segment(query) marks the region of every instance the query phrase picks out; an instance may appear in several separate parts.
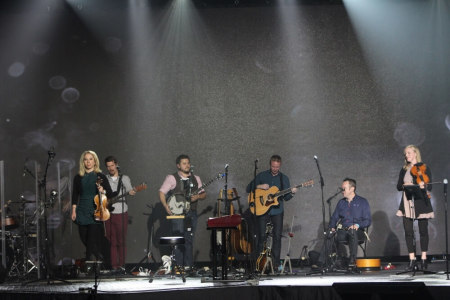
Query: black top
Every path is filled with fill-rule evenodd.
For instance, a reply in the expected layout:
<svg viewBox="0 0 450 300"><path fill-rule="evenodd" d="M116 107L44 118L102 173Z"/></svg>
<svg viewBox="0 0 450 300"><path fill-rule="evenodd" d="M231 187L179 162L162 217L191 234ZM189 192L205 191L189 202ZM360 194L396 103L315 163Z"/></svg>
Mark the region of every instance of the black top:
<svg viewBox="0 0 450 300"><path fill-rule="evenodd" d="M433 185L426 185L426 189L420 189L420 193L410 193L406 191L403 186L404 182L404 178L406 173L406 170L402 168L399 175L397 186L398 191L402 191L405 192L406 198L409 200L414 200L414 204L416 215L424 214L433 212L433 209L431 205L430 199L428 198L427 191L431 191ZM423 163L417 163L413 167L419 167L425 165L426 169L425 173L428 177L430 182L432 182L432 176L430 168ZM402 196L399 208L404 215L403 193ZM418 180L415 176L411 174L413 178L413 184L417 184Z"/></svg>

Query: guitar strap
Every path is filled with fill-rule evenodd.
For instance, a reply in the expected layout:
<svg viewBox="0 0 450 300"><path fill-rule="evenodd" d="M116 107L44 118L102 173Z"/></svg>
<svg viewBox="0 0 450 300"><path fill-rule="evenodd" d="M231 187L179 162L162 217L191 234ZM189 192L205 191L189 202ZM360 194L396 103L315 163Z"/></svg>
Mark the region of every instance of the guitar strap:
<svg viewBox="0 0 450 300"><path fill-rule="evenodd" d="M279 172L280 180L280 191L283 191L284 190L283 179L283 173ZM282 196L283 198L284 201L284 195Z"/></svg>

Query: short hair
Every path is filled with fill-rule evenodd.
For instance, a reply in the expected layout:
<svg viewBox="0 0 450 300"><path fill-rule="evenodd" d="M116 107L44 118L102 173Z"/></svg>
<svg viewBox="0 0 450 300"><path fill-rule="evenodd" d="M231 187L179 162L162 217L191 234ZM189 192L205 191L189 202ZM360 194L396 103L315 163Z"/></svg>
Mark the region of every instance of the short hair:
<svg viewBox="0 0 450 300"><path fill-rule="evenodd" d="M182 154L180 155L176 158L176 163L177 165L180 164L181 160L184 159L188 159L190 162L190 159L188 155Z"/></svg>
<svg viewBox="0 0 450 300"><path fill-rule="evenodd" d="M99 166L99 160L97 155L94 151L90 150L86 150L88 151L84 151L81 156L79 162L79 173L77 173L81 176L84 176L86 172L86 169L84 163L84 159L85 155L90 154L93 156L95 164L94 168L94 172L99 173L101 173L102 172Z"/></svg>
<svg viewBox="0 0 450 300"><path fill-rule="evenodd" d="M273 162L280 162L281 164L281 156L280 156L276 154L272 155L270 159L270 163Z"/></svg>
<svg viewBox="0 0 450 300"><path fill-rule="evenodd" d="M345 181L349 182L349 186L352 187L354 187L355 192L356 190L356 180L347 177L343 179L343 182L347 182Z"/></svg>
<svg viewBox="0 0 450 300"><path fill-rule="evenodd" d="M105 165L109 162L114 162L116 165L118 162L116 158L117 157L111 156L107 156L104 161Z"/></svg>

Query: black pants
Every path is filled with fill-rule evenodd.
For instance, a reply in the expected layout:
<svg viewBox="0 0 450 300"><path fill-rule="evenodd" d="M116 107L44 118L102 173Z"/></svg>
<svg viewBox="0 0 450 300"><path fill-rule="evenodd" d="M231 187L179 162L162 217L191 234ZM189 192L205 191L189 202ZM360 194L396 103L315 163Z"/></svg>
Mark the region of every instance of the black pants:
<svg viewBox="0 0 450 300"><path fill-rule="evenodd" d="M78 225L80 239L86 248L86 260L91 260L95 259L99 260L103 260L102 249L102 244L104 240L104 228L102 223L93 223L95 224L83 225Z"/></svg>
<svg viewBox="0 0 450 300"><path fill-rule="evenodd" d="M348 244L349 248L350 256L350 260L352 263L355 259L357 255L357 249L358 245L360 242L364 242L365 238L366 238L363 230L358 230L350 229L348 230L338 230L336 234L336 239L337 243L341 243Z"/></svg>
<svg viewBox="0 0 450 300"><path fill-rule="evenodd" d="M414 225L414 219L403 217L403 223L405 231L405 237L408 253L415 253L416 251L415 242L414 244L415 239L413 227ZM428 235L428 219L417 219L418 223L420 238L421 251L424 252L428 251L429 236Z"/></svg>
<svg viewBox="0 0 450 300"><path fill-rule="evenodd" d="M272 252L273 260L273 264L276 268L280 263L281 240L283 225L283 219L284 213L276 215L268 215L268 214L261 216L257 217L258 235L258 240L257 244L258 244L257 250L259 255L262 252L266 236L265 235L267 222L272 222L273 226L273 231L272 235L273 237Z"/></svg>

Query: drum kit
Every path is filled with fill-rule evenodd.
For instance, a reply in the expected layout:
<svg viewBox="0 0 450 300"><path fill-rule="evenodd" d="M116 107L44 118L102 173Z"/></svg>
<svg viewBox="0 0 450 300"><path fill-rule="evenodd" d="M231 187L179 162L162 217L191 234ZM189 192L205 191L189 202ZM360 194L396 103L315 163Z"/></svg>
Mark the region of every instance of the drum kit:
<svg viewBox="0 0 450 300"><path fill-rule="evenodd" d="M0 218L2 223L2 227L5 229L4 233L5 239L0 242L0 249L3 249L3 243L5 243L5 251L0 251L0 260L5 256L6 268L8 278L16 278L21 279L26 277L33 272L37 270L38 266L37 247L37 240L38 236L36 226L36 220L37 210L29 208L35 208L35 200L27 200L21 195L20 200L14 201L9 201L5 206L4 215L0 209ZM12 214L11 206L18 205L20 208L18 215ZM0 234L3 235L3 233L0 229Z"/></svg>

